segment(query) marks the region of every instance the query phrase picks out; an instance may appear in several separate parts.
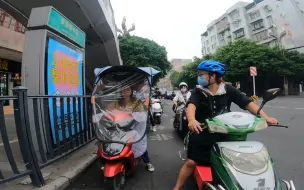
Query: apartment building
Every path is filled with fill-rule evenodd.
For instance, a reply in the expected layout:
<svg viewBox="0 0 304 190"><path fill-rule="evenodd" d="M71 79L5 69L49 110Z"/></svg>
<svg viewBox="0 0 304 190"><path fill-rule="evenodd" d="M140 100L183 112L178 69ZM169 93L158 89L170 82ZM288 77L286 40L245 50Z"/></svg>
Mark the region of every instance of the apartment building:
<svg viewBox="0 0 304 190"><path fill-rule="evenodd" d="M255 0L251 3L245 2L239 2L231 7L220 17L213 21L207 26L207 30L201 35L202 53L204 55L215 52L217 47L227 45L228 43L241 38L247 38L263 44L267 44L271 46L276 45L280 45L285 49L295 48L299 51L304 52L304 48L299 48L304 45L304 1L296 0Z"/></svg>
<svg viewBox="0 0 304 190"><path fill-rule="evenodd" d="M161 78L157 84L158 87L162 89L170 90L174 89L173 88L171 84L170 76L173 71L180 72L182 71L182 66L183 66L188 63L191 63L192 61L192 59L181 59L175 58L171 60L172 70L163 78Z"/></svg>
<svg viewBox="0 0 304 190"><path fill-rule="evenodd" d="M171 60L172 70L179 72L183 71L182 70L182 66L188 63L191 63L192 61L192 59L175 59L177 58Z"/></svg>

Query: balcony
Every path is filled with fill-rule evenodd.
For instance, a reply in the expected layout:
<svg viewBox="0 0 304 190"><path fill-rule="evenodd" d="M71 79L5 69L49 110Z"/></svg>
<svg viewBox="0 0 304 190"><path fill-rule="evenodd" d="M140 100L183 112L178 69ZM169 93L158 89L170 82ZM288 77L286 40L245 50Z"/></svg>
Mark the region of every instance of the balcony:
<svg viewBox="0 0 304 190"><path fill-rule="evenodd" d="M227 18L222 20L216 24L217 32L220 33L224 31L225 30L230 28L230 25Z"/></svg>

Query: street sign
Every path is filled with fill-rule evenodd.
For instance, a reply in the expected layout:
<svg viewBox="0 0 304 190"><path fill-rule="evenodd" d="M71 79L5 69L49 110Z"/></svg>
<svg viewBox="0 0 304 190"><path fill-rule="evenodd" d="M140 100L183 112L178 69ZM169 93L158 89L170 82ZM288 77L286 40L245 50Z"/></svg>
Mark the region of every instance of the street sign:
<svg viewBox="0 0 304 190"><path fill-rule="evenodd" d="M253 67L250 67L250 74L253 78L253 89L254 97L256 95L255 92L255 76L257 76L257 70L255 66L251 66Z"/></svg>
<svg viewBox="0 0 304 190"><path fill-rule="evenodd" d="M251 66L253 67L250 67L250 75L253 76L257 76L257 70L255 66Z"/></svg>

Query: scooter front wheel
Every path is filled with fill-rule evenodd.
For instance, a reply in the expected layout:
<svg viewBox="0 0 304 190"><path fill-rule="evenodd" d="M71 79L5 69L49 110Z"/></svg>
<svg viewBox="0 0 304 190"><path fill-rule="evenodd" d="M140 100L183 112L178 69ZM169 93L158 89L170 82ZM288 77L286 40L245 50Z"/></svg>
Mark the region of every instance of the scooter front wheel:
<svg viewBox="0 0 304 190"><path fill-rule="evenodd" d="M121 173L113 177L105 177L105 190L123 190L124 187L125 175Z"/></svg>

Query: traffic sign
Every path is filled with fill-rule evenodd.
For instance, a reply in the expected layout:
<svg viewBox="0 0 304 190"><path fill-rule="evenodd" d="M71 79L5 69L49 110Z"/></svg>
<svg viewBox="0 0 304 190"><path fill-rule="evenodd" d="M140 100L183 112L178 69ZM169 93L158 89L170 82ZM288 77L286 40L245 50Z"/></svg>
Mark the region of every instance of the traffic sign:
<svg viewBox="0 0 304 190"><path fill-rule="evenodd" d="M254 95L256 95L255 92L255 76L257 76L257 70L255 66L251 66L253 67L250 67L250 74L253 78L253 91Z"/></svg>
<svg viewBox="0 0 304 190"><path fill-rule="evenodd" d="M257 70L255 66L251 66L253 67L250 67L250 75L253 76L257 76Z"/></svg>

